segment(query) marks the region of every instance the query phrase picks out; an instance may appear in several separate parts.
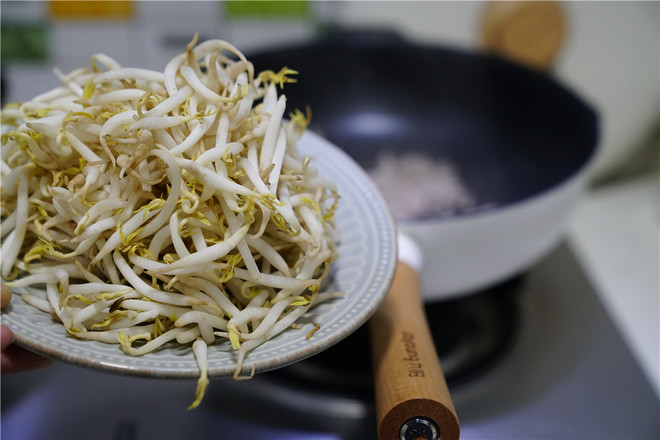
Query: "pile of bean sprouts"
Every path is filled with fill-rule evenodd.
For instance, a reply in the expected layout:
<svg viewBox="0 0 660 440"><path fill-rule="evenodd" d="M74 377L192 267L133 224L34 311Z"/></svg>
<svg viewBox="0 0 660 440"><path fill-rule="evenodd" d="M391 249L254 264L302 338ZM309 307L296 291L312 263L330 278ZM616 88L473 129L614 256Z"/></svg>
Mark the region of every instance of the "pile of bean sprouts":
<svg viewBox="0 0 660 440"><path fill-rule="evenodd" d="M123 67L105 54L92 55L90 65L65 74L55 70L61 85L24 103L7 105L2 111L3 134L1 152L2 204L1 276L10 287L46 286L44 299L23 290L22 300L52 315L72 337L118 344L127 355L143 355L174 343L191 345L200 373L193 408L199 405L208 384L207 346L216 343L230 344L236 357L235 379L252 376L242 370L247 353L294 324L312 306L342 294L320 289L336 256L337 233L332 222L338 199L334 184L323 178L295 146L310 118L298 110L285 117L286 97L277 91L297 73L287 68L255 74L252 65L239 50L221 39L197 43L197 35L183 53L171 60L162 72Z"/></svg>

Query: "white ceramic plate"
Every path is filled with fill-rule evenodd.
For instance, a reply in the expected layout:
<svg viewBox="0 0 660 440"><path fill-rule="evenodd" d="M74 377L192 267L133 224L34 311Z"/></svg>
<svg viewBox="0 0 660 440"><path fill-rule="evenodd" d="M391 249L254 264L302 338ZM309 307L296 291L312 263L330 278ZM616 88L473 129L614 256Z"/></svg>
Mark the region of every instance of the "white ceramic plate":
<svg viewBox="0 0 660 440"><path fill-rule="evenodd" d="M340 195L340 204L335 218L341 235L338 260L333 265L330 289L345 291L345 297L322 304L311 310L299 320L300 329L289 329L248 354L244 363L244 371L260 372L278 368L308 357L334 345L364 324L380 304L387 292L393 278L396 264L396 230L383 199L361 168L341 150L315 134L307 132L299 143L300 152L312 157L312 164L318 168L321 175L335 182ZM23 302L18 294L14 294L10 305L2 312L2 323L9 326L16 335L17 343L31 350L55 359L90 368L128 375L169 378L197 378L200 372L190 346L169 345L156 352L139 357L124 354L118 345L76 339L67 335L64 327L52 320L50 316ZM227 341L209 347L209 377L232 376L236 363L236 356ZM305 336L314 328L313 322L320 324L320 328L309 340ZM31 289L31 293L45 297L45 292Z"/></svg>

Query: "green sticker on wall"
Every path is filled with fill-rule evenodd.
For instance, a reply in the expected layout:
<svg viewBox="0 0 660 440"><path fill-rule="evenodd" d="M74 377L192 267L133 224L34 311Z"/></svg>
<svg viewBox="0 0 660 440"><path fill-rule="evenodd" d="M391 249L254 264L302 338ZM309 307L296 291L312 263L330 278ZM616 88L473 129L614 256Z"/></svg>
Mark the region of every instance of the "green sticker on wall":
<svg viewBox="0 0 660 440"><path fill-rule="evenodd" d="M46 23L40 22L31 23L7 21L3 21L0 27L1 49L1 57L3 62L12 61L18 61L41 62L47 60L49 56L48 33L48 27Z"/></svg>
<svg viewBox="0 0 660 440"><path fill-rule="evenodd" d="M253 1L229 1L223 2L224 11L227 17L232 19L255 18L306 18L310 10L309 1L267 1L255 0Z"/></svg>

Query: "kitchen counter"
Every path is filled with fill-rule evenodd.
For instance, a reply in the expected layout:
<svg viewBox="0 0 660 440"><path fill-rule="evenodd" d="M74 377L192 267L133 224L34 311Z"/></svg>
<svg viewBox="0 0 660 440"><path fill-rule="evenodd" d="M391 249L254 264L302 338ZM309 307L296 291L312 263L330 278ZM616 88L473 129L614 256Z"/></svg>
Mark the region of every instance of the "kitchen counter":
<svg viewBox="0 0 660 440"><path fill-rule="evenodd" d="M570 243L600 299L658 395L660 395L660 214L660 201L659 172L655 169L595 188L580 205L573 219L569 232Z"/></svg>

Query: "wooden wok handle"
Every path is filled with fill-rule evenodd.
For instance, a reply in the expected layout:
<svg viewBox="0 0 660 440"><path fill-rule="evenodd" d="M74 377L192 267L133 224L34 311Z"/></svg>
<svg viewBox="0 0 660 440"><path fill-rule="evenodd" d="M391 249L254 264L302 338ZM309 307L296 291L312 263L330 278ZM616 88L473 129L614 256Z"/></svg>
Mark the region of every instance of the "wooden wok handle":
<svg viewBox="0 0 660 440"><path fill-rule="evenodd" d="M454 440L459 438L459 424L429 329L420 293L418 274L410 266L400 262L390 291L382 304L370 320L370 329L375 381L376 408L379 440L424 439Z"/></svg>
<svg viewBox="0 0 660 440"><path fill-rule="evenodd" d="M487 3L484 13L481 29L481 42L484 49L509 58L522 64L544 71L550 70L554 64L565 38L566 19L560 3L556 1L492 1Z"/></svg>

